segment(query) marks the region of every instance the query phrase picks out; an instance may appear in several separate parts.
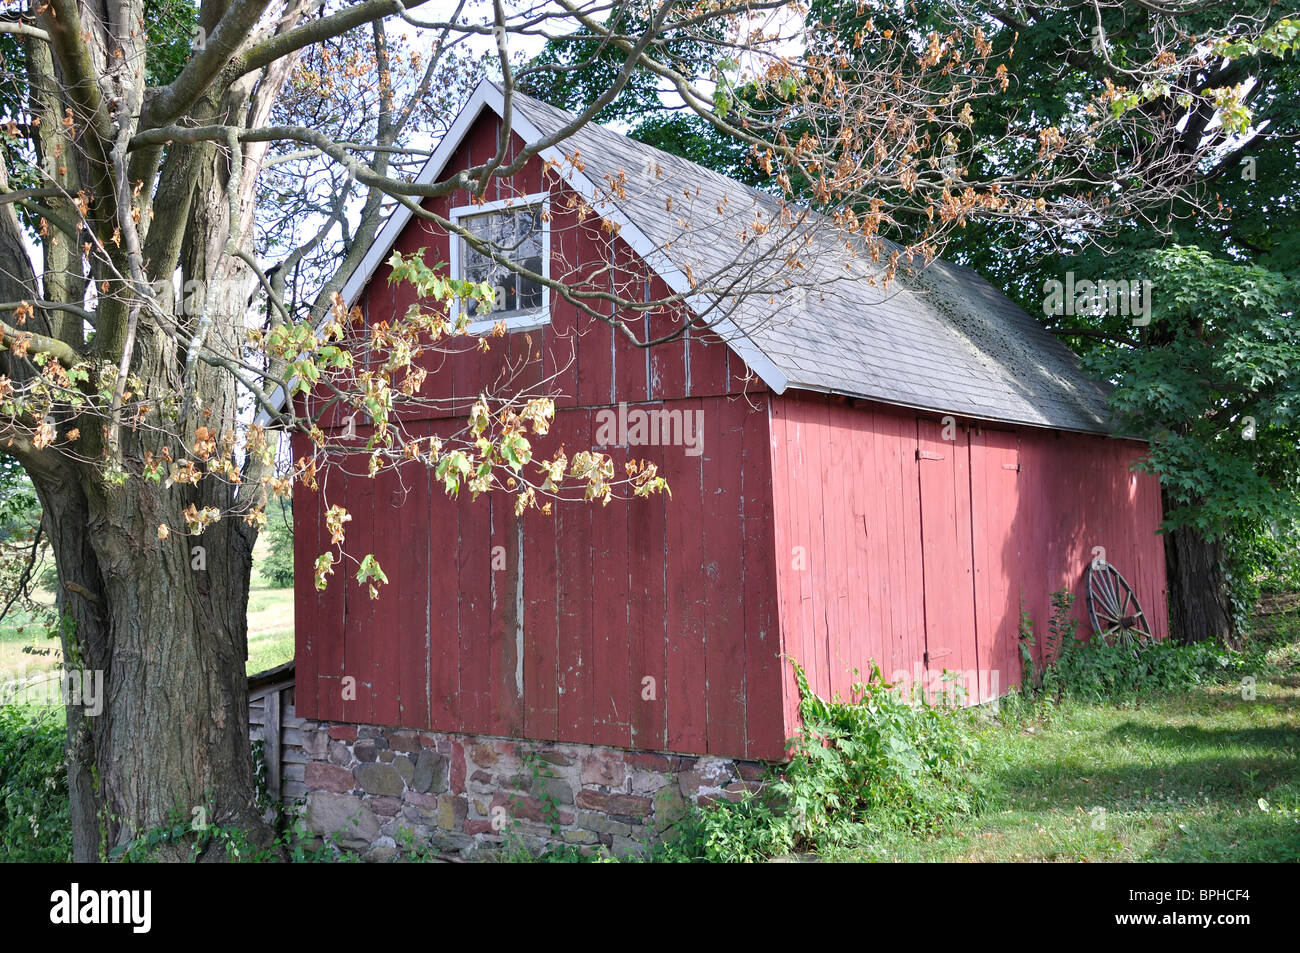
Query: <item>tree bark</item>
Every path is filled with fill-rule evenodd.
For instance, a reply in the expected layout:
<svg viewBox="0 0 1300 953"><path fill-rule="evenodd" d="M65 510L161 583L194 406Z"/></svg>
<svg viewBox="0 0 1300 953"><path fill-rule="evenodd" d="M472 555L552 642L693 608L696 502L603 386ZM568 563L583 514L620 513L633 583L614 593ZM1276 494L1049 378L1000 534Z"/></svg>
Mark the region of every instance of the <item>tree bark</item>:
<svg viewBox="0 0 1300 953"><path fill-rule="evenodd" d="M208 528L202 536L185 536L175 500L140 479L106 492L86 491L72 481L51 482L45 474L33 474L55 553L61 586L59 609L70 621L64 628L64 659L68 671L99 673L103 687L98 714L84 704L68 704L68 769L75 861L93 862L148 830L177 820L241 829L254 845L267 846L272 836L255 805L246 680L246 616L252 545L252 531L228 519ZM188 856L188 844L167 846L163 856ZM158 539L157 525L167 521L177 531L166 540ZM196 560L195 546L204 547L202 561Z"/></svg>
<svg viewBox="0 0 1300 953"><path fill-rule="evenodd" d="M1225 550L1222 541L1210 539L1189 526L1166 532L1165 545L1171 638L1178 643L1213 642L1221 645L1235 647L1239 641L1225 569Z"/></svg>

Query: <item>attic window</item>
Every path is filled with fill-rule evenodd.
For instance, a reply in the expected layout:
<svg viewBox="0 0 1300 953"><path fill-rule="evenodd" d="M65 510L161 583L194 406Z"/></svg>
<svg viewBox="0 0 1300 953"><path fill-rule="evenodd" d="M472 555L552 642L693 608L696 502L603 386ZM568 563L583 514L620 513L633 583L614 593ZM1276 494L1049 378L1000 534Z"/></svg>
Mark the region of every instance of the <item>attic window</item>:
<svg viewBox="0 0 1300 953"><path fill-rule="evenodd" d="M454 236L452 244L452 273L462 280L487 283L494 291L492 302L464 301L461 306L474 318L469 326L471 333L482 333L503 320L511 331L541 326L548 321L548 290L541 282L519 273L494 259L493 254L538 275L549 277L549 231L545 216L546 197L545 193L452 209L451 217L483 246L478 248L463 236Z"/></svg>

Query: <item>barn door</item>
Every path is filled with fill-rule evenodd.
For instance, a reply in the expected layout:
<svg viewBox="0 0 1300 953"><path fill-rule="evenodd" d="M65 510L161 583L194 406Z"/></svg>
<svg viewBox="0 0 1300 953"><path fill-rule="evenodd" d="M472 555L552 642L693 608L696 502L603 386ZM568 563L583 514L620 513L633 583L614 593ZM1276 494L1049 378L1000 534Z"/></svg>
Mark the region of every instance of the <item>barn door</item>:
<svg viewBox="0 0 1300 953"><path fill-rule="evenodd" d="M922 557L925 621L925 664L930 695L942 688L941 676L946 671L959 674L967 703L977 698L976 629L974 602L970 499L970 451L967 431L953 424L919 419L917 457L921 504Z"/></svg>
<svg viewBox="0 0 1300 953"><path fill-rule="evenodd" d="M1021 533L1017 523L1019 507L1020 456L1018 435L1011 432L985 430L970 437L972 517L978 668L978 702L987 702L1013 686L1020 666L1018 649L1020 586Z"/></svg>

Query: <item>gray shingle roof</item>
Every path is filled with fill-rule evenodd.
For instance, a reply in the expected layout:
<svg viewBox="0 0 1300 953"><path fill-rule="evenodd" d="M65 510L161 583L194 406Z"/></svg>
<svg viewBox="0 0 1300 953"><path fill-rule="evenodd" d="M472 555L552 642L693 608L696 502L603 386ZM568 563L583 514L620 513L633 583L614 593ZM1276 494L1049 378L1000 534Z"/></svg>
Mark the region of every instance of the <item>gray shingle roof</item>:
<svg viewBox="0 0 1300 953"><path fill-rule="evenodd" d="M623 181L613 203L680 270L705 286L734 283L743 293L710 297L729 318L730 335L742 336L780 371L791 388L834 393L962 416L1088 432L1109 432L1105 388L1082 374L1075 355L1029 315L968 268L937 260L919 272L903 272L887 288L871 277L880 270L849 250L842 235L828 220L810 215L784 229L775 226L783 211L779 200L698 165L630 139L604 127L588 123L558 147L567 156L579 154L586 178L599 185ZM523 95L514 96L514 110L545 135L558 131L572 118L567 113ZM797 246L803 292L787 287L791 270L781 259ZM752 235L756 217L770 227L766 242Z"/></svg>

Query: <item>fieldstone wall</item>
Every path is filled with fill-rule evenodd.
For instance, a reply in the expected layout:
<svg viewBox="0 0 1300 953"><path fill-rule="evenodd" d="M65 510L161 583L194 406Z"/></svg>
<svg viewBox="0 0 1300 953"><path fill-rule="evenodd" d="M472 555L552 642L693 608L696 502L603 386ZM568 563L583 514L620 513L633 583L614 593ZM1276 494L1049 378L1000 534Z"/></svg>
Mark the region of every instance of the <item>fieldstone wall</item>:
<svg viewBox="0 0 1300 953"><path fill-rule="evenodd" d="M406 837L442 852L466 852L497 847L512 839L528 850L559 842L622 854L642 852L651 841L669 834L689 802L700 804L760 789L765 764L705 756L686 756L627 751L617 748L307 721L301 728L305 763L306 825L311 832L376 861L393 860Z"/></svg>

